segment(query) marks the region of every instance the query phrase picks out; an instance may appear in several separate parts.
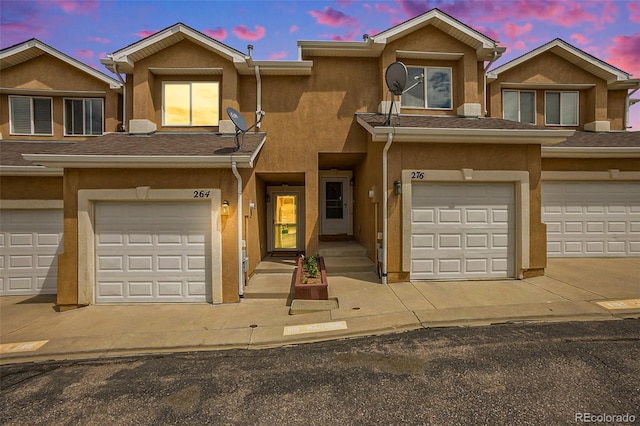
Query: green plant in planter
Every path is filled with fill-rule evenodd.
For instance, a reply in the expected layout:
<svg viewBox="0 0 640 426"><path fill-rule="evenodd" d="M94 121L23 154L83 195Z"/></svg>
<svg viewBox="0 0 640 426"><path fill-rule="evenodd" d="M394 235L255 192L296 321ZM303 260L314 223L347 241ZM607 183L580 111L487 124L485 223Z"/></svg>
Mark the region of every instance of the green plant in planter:
<svg viewBox="0 0 640 426"><path fill-rule="evenodd" d="M319 269L319 256L309 256L304 259L303 266L309 277L314 278L318 277Z"/></svg>

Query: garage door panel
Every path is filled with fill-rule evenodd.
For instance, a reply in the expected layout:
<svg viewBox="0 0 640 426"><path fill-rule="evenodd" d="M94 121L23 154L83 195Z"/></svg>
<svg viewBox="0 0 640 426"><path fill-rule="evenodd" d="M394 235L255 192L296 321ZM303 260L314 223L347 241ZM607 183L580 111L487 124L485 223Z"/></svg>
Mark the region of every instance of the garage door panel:
<svg viewBox="0 0 640 426"><path fill-rule="evenodd" d="M63 216L61 210L45 210L0 210L0 247L2 251L0 258L0 295L56 294L57 290L57 257L63 250Z"/></svg>
<svg viewBox="0 0 640 426"><path fill-rule="evenodd" d="M637 225L640 221L640 183L634 182L544 182L542 190L543 221L547 224L547 256L552 257L580 257L637 256L639 252L635 249L640 239L640 234L637 230Z"/></svg>
<svg viewBox="0 0 640 426"><path fill-rule="evenodd" d="M210 233L211 204L204 202L178 203L168 202L135 202L119 203L104 202L96 204L96 234L97 282L96 301L109 303L130 302L203 302L211 300L211 288L209 276L211 272ZM102 216L103 206L108 216Z"/></svg>
<svg viewBox="0 0 640 426"><path fill-rule="evenodd" d="M505 277L514 275L514 261L507 260L515 256L515 213L514 188L512 184L444 183L414 183L412 189L411 279L453 279L466 278Z"/></svg>

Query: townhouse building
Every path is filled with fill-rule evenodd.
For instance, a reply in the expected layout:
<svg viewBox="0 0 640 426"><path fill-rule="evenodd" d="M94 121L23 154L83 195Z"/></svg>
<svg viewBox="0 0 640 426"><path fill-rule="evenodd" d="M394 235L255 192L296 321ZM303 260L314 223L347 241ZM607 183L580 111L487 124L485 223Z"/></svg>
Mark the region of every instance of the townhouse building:
<svg viewBox="0 0 640 426"><path fill-rule="evenodd" d="M0 129L0 191L3 245L2 295L56 293L61 310L97 303L166 302L234 303L242 297L244 285L262 259L273 254L316 254L321 240L356 240L379 266L381 283L417 280L521 278L543 274L550 256L640 256L640 132L627 131L631 91L639 89L640 80L558 39L501 66L495 65L506 48L439 10L435 9L361 41L298 41L299 59L291 61L260 61L180 23L116 51L101 61L114 77L95 71L35 39L0 51ZM398 96L390 92L399 69L407 74Z"/></svg>

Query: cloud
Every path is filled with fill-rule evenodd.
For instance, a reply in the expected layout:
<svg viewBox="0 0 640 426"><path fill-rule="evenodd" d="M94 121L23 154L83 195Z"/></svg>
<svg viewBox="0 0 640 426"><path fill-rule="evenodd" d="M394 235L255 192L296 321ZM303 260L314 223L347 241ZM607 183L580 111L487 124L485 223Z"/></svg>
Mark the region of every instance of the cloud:
<svg viewBox="0 0 640 426"><path fill-rule="evenodd" d="M135 33L136 36L143 38L145 38L154 34L158 31L156 30L148 30L144 29Z"/></svg>
<svg viewBox="0 0 640 426"><path fill-rule="evenodd" d="M399 11L385 3L380 4L376 3L374 7L377 13L378 12L388 14L397 14Z"/></svg>
<svg viewBox="0 0 640 426"><path fill-rule="evenodd" d="M203 32L210 37L215 39L221 41L225 40L228 34L226 30L222 27L218 27L214 29L205 29Z"/></svg>
<svg viewBox="0 0 640 426"><path fill-rule="evenodd" d="M299 30L299 26L294 24L289 28L289 33L294 33L298 31Z"/></svg>
<svg viewBox="0 0 640 426"><path fill-rule="evenodd" d="M111 40L109 39L97 36L93 36L88 38L90 39L88 40L103 44L107 44L111 43Z"/></svg>
<svg viewBox="0 0 640 426"><path fill-rule="evenodd" d="M606 62L607 62L637 77L640 76L640 33L635 33L637 34L626 36L615 36L611 41L610 46L607 50L607 55Z"/></svg>
<svg viewBox="0 0 640 426"><path fill-rule="evenodd" d="M319 11L315 10L309 11L310 15L316 19L317 23L333 27L346 26L351 26L357 23L357 19L349 16L345 14L330 7L326 7L323 11Z"/></svg>
<svg viewBox="0 0 640 426"><path fill-rule="evenodd" d="M31 38L45 39L48 35L51 27L42 23L47 20L46 15L38 4L34 2L25 1L17 2L6 2L0 1L0 41L3 47L11 46Z"/></svg>
<svg viewBox="0 0 640 426"><path fill-rule="evenodd" d="M522 26L519 26L515 24L510 23L506 23L504 27L504 32L507 38L514 40L519 39L523 35L529 33L533 27L531 23L528 23Z"/></svg>
<svg viewBox="0 0 640 426"><path fill-rule="evenodd" d="M630 21L638 23L640 23L640 3L636 2L630 2L627 4L627 8L629 12L628 16Z"/></svg>
<svg viewBox="0 0 640 426"><path fill-rule="evenodd" d="M95 53L91 50L87 49L78 49L74 51L75 56L84 60L93 58Z"/></svg>
<svg viewBox="0 0 640 426"><path fill-rule="evenodd" d="M336 3L339 7L344 9L348 7L353 1L354 0L336 0Z"/></svg>
<svg viewBox="0 0 640 426"><path fill-rule="evenodd" d="M396 3L399 4L401 11L407 15L408 17L412 18L425 12L432 8L427 1L405 0L396 0Z"/></svg>
<svg viewBox="0 0 640 426"><path fill-rule="evenodd" d="M573 40L575 40L576 44L581 45L586 45L590 43L590 40L588 39L583 35L579 33L573 33L575 34L571 34L570 38Z"/></svg>
<svg viewBox="0 0 640 426"><path fill-rule="evenodd" d="M286 58L288 54L287 53L286 51L282 51L278 52L274 52L269 55L268 59L271 60L281 60Z"/></svg>
<svg viewBox="0 0 640 426"><path fill-rule="evenodd" d="M240 39L244 40L255 41L262 39L266 35L266 31L264 27L257 25L254 26L255 31L249 30L246 26L242 25L237 25L232 31L233 34Z"/></svg>
<svg viewBox="0 0 640 426"><path fill-rule="evenodd" d="M99 6L99 2L96 0L54 0L54 3L60 7L65 13L70 14L89 14L96 10Z"/></svg>

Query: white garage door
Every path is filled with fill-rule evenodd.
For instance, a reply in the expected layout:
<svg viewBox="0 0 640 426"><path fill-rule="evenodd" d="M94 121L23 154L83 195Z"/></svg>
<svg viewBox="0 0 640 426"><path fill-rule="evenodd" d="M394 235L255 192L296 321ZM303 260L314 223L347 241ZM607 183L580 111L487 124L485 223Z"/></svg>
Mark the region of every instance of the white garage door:
<svg viewBox="0 0 640 426"><path fill-rule="evenodd" d="M210 204L195 202L98 202L96 206L96 303L143 302L202 302L211 301Z"/></svg>
<svg viewBox="0 0 640 426"><path fill-rule="evenodd" d="M515 218L514 185L509 183L413 183L412 195L411 279L473 279L515 277Z"/></svg>
<svg viewBox="0 0 640 426"><path fill-rule="evenodd" d="M63 251L63 215L62 210L0 210L0 295L57 294L57 255Z"/></svg>
<svg viewBox="0 0 640 426"><path fill-rule="evenodd" d="M552 257L615 257L640 256L640 183L636 182L544 182L542 188L542 206L543 221L547 226L547 256Z"/></svg>

